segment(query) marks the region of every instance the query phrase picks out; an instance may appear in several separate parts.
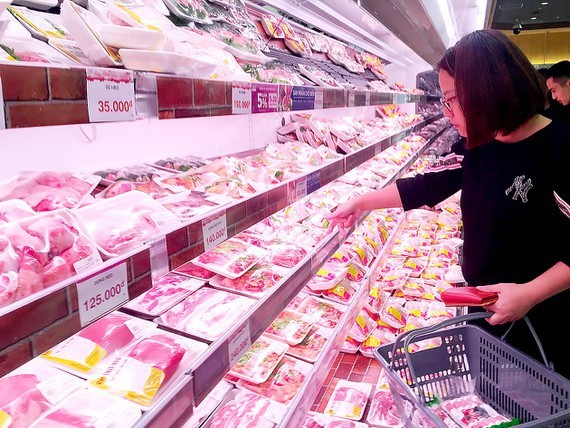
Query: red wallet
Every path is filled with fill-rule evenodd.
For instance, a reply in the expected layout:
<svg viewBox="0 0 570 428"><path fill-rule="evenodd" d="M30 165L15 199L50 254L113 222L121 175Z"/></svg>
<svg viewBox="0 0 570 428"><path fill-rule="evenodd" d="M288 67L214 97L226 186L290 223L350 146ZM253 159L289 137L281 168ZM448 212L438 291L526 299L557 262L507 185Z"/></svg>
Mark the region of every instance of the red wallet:
<svg viewBox="0 0 570 428"><path fill-rule="evenodd" d="M446 306L485 306L494 303L498 298L498 294L494 292L488 292L479 290L473 286L469 286L465 287L455 287L446 289L441 293L441 297Z"/></svg>

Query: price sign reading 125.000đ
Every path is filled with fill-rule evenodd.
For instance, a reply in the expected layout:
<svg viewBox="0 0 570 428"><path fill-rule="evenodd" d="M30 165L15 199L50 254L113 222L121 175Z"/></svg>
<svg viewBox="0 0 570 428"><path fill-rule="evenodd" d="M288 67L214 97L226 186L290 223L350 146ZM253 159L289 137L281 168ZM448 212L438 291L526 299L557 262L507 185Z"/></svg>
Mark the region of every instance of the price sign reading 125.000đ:
<svg viewBox="0 0 570 428"><path fill-rule="evenodd" d="M77 289L80 319L82 327L88 324L92 321L109 312L128 301L127 272L126 267L126 263L121 263L91 276L82 281L77 282Z"/></svg>
<svg viewBox="0 0 570 428"><path fill-rule="evenodd" d="M90 122L129 121L135 119L134 86L133 72L129 70L103 69L97 68L89 68L86 70L87 86L88 110Z"/></svg>

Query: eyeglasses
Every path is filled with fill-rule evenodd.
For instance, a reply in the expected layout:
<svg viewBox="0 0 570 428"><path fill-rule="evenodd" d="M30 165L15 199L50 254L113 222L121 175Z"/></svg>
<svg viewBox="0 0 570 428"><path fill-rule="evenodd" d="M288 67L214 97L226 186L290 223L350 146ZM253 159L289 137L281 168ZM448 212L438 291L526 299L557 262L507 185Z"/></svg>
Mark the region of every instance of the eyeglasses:
<svg viewBox="0 0 570 428"><path fill-rule="evenodd" d="M449 98L440 98L440 100L444 107L450 112L452 112L452 110L451 101L455 99L456 97L456 95Z"/></svg>

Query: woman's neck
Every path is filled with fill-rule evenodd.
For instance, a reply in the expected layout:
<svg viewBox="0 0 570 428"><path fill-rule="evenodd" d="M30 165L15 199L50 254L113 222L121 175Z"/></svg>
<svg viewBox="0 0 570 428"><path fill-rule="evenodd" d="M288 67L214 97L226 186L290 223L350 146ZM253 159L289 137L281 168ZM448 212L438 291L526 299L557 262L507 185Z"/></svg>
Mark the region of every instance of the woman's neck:
<svg viewBox="0 0 570 428"><path fill-rule="evenodd" d="M515 143L523 140L529 137L535 133L539 131L551 123L551 120L539 114L538 113L514 131L509 134L503 135L505 134L498 133L495 138L498 141L504 143Z"/></svg>

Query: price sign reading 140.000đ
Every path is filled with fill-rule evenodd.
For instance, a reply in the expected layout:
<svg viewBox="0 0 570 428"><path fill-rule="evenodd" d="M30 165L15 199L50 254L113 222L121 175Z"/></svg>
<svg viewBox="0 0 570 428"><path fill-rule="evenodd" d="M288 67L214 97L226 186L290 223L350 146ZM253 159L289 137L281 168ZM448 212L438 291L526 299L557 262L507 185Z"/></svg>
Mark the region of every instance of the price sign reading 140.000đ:
<svg viewBox="0 0 570 428"><path fill-rule="evenodd" d="M124 70L93 68L86 69L87 87L88 109L90 122L129 121L135 119L134 86L133 72L129 70Z"/></svg>

